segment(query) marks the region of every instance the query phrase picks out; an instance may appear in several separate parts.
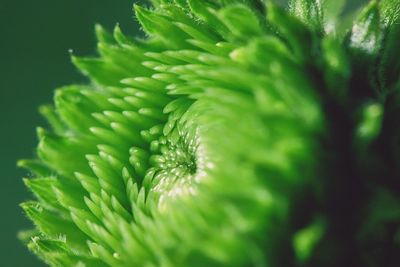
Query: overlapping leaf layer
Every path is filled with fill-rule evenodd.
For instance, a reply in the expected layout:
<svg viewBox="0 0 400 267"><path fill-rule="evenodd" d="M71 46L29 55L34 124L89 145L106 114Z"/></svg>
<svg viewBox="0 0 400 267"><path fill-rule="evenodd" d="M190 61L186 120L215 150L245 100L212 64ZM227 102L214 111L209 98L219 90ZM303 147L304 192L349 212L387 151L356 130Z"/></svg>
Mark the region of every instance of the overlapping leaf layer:
<svg viewBox="0 0 400 267"><path fill-rule="evenodd" d="M37 198L21 205L36 226L35 230L21 233L29 248L51 266L145 266L149 267L262 266L353 266L367 262L372 265L394 260L400 241L399 222L399 136L395 113L399 108L399 62L396 50L399 44L399 4L395 1L372 1L360 12L347 12L345 1L292 0L287 9L272 3L259 0L154 0L150 8L135 6L136 16L147 35L144 39L126 37L117 26L112 34L97 26L99 58L73 58L73 62L90 80L90 84L68 86L55 91L54 106L45 106L40 110L52 126L51 130L38 129L39 143L36 160L22 160L20 165L29 169L35 177L23 180ZM394 231L375 235L372 230L379 226L385 231L388 222ZM370 255L369 249L378 247L384 241L386 250Z"/></svg>

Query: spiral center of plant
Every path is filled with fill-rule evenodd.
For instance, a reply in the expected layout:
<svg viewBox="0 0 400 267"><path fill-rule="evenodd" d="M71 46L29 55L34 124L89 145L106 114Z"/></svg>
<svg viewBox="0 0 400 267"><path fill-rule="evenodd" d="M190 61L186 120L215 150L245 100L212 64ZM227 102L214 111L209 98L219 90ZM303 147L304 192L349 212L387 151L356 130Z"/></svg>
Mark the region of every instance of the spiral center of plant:
<svg viewBox="0 0 400 267"><path fill-rule="evenodd" d="M149 171L154 173L154 175L151 186L151 191L159 195L159 204L160 206L164 205L167 199L172 199L186 195L192 195L195 193L196 179L198 168L196 158L197 145L194 138L184 136L179 138L176 142L172 141L167 138L161 138L160 143L159 155L156 155L151 158L151 162L154 168Z"/></svg>

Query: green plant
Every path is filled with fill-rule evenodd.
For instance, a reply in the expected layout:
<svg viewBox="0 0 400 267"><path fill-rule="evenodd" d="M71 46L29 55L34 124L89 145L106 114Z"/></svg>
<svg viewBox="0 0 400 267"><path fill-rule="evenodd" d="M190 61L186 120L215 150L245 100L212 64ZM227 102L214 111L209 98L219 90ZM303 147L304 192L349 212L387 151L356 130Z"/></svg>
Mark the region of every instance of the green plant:
<svg viewBox="0 0 400 267"><path fill-rule="evenodd" d="M50 123L52 130L38 129L39 143L36 160L23 160L19 164L32 172L35 177L23 180L38 199L20 205L37 228L19 234L31 250L51 266L146 266L150 267L265 266L398 266L400 252L400 135L397 115L400 110L399 20L400 2L393 0L372 1L360 10L349 11L344 0L291 0L286 9L271 1L251 0L154 0L150 8L135 6L136 16L148 36L142 39L126 37L117 26L112 34L96 26L100 58L73 58L73 62L90 80L90 84L67 86L56 91L54 106L44 106L40 110Z"/></svg>

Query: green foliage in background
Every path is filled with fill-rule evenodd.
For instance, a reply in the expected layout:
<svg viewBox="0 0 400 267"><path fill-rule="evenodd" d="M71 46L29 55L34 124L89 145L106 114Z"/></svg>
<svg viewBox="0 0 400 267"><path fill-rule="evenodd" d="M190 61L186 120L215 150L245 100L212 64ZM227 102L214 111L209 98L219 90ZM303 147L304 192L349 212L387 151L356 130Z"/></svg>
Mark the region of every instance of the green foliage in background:
<svg viewBox="0 0 400 267"><path fill-rule="evenodd" d="M99 58L73 58L74 65L91 80L88 85L73 85L56 90L53 106L44 106L40 109L51 125L51 129L38 129L39 143L36 159L20 161L20 165L30 170L36 177L23 180L37 199L20 204L36 228L19 234L31 250L51 266L134 266L157 267L256 266L396 266L400 263L400 127L397 115L400 111L400 28L399 24L400 2L395 0L372 1L362 8L349 11L344 0L292 0L285 6L259 0L153 0L152 7L135 6L136 16L147 36L143 38L132 38L124 35L117 26L112 34L97 26Z"/></svg>

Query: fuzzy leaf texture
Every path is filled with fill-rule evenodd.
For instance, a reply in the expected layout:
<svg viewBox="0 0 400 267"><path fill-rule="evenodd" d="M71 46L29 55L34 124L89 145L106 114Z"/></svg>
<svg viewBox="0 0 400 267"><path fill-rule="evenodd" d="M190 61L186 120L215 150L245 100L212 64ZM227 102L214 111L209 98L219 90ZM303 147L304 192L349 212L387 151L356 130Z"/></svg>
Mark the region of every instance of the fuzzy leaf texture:
<svg viewBox="0 0 400 267"><path fill-rule="evenodd" d="M112 34L97 25L98 58L73 57L73 63L91 81L86 85L71 85L55 91L54 104L40 108L52 127L38 130L39 143L35 159L20 161L19 165L28 169L33 175L23 181L36 198L20 205L35 226L34 230L21 232L20 237L34 253L50 266L101 267L188 267L225 266L236 267L347 266L400 266L400 124L398 118L400 110L400 2L396 0L371 1L363 7L353 10L345 0L292 0L284 5L260 0L153 0L150 7L135 5L134 12L147 37L135 38L125 36L117 25Z"/></svg>

